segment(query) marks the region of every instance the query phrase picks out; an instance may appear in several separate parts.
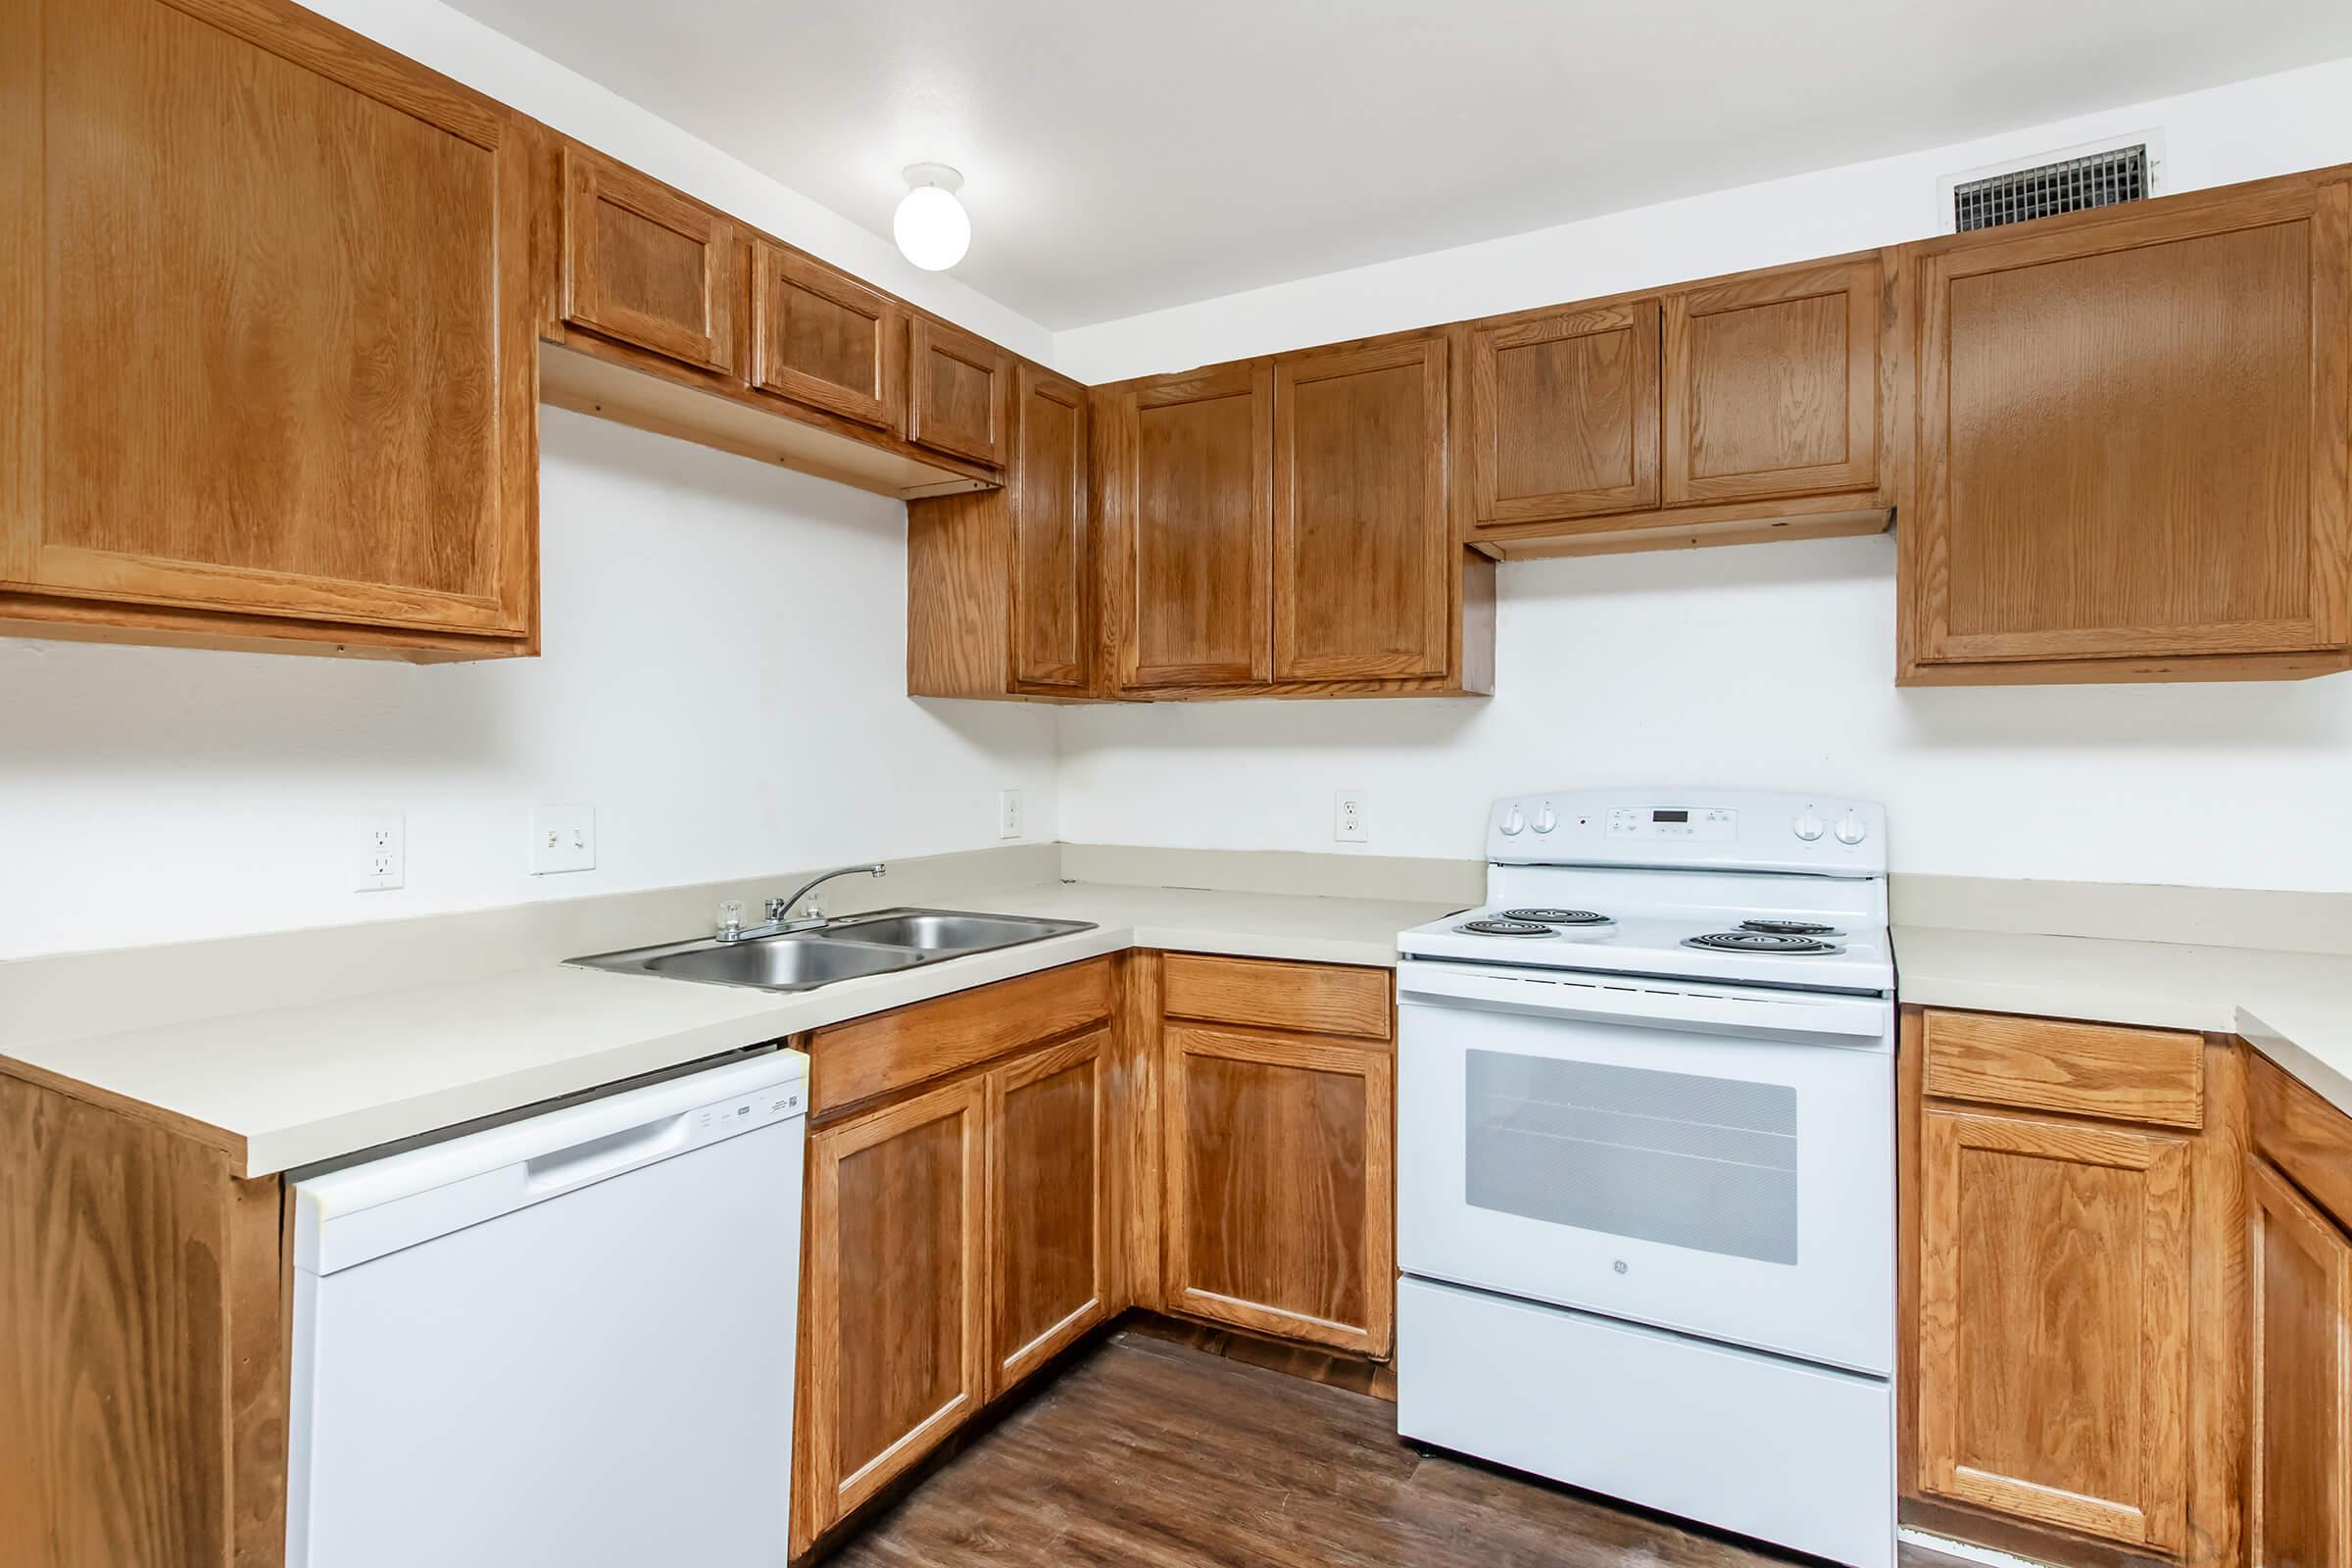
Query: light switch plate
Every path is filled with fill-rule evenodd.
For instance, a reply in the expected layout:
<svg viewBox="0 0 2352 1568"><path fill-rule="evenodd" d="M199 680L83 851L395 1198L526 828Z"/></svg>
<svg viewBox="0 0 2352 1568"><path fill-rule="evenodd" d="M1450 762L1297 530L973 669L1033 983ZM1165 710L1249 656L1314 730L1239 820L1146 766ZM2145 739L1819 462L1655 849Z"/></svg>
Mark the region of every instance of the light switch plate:
<svg viewBox="0 0 2352 1568"><path fill-rule="evenodd" d="M528 862L530 874L539 875L590 870L597 864L594 808L589 805L536 807L530 813Z"/></svg>
<svg viewBox="0 0 2352 1568"><path fill-rule="evenodd" d="M405 819L400 813L371 813L355 818L355 889L359 891L380 891L401 889L405 884Z"/></svg>

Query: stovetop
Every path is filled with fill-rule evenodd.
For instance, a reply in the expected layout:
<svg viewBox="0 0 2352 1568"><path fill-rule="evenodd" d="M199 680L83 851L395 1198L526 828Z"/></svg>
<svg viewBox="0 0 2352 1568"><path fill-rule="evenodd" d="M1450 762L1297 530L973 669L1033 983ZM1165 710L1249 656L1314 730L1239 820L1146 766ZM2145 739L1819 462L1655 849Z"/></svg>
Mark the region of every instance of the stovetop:
<svg viewBox="0 0 2352 1568"><path fill-rule="evenodd" d="M1509 933L1462 928L1501 918L1505 906L1488 906L1454 914L1402 933L1397 946L1408 957L1755 984L1787 985L1844 991L1885 992L1893 989L1893 967L1885 925L1832 925L1836 935L1806 936L1740 931L1740 915L1682 912L1656 915L1630 915L1598 924L1554 926L1513 921ZM1727 949L1693 944L1698 938L1740 935L1742 944Z"/></svg>

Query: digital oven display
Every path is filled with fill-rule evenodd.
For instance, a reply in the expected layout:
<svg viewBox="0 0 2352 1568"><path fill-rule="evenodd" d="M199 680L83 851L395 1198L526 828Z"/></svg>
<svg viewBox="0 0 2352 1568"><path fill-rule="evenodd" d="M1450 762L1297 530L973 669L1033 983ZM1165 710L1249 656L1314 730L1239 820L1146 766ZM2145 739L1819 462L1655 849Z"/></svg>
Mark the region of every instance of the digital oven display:
<svg viewBox="0 0 2352 1568"><path fill-rule="evenodd" d="M1656 823L1688 823L1690 819L1689 809L1654 809L1651 814L1651 820Z"/></svg>

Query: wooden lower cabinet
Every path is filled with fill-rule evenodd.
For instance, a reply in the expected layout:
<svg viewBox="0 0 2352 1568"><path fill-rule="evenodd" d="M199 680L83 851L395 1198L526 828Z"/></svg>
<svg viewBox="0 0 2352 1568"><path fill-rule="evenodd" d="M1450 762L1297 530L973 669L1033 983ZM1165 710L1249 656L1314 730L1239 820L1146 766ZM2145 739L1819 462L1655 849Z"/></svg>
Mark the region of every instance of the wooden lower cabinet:
<svg viewBox="0 0 2352 1568"><path fill-rule="evenodd" d="M1934 1494L2161 1552L2179 1549L2184 1533L2190 1200L2187 1141L2176 1135L2002 1113L1931 1108L1923 1119L1918 1441L1921 1489Z"/></svg>
<svg viewBox="0 0 2352 1568"><path fill-rule="evenodd" d="M1111 1030L1101 1027L1069 1043L1025 1054L990 1072L986 1081L988 1144L989 1388L992 1395L1005 1391L1099 1322L1106 1310L1104 1077Z"/></svg>
<svg viewBox="0 0 2352 1568"><path fill-rule="evenodd" d="M1164 1303L1172 1310L1255 1331L1376 1356L1390 1353L1394 1319L1394 1057L1391 1046L1172 1022L1163 1031Z"/></svg>
<svg viewBox="0 0 2352 1568"><path fill-rule="evenodd" d="M2267 1161L2255 1158L2248 1169L2251 1230L2251 1367L2253 1459L2248 1488L2248 1559L2254 1568L2345 1568L2352 1563L2352 1241Z"/></svg>
<svg viewBox="0 0 2352 1568"><path fill-rule="evenodd" d="M793 1541L796 1551L923 1455L986 1399L985 1080L968 1078L816 1131L810 1135L803 1290L804 1333Z"/></svg>

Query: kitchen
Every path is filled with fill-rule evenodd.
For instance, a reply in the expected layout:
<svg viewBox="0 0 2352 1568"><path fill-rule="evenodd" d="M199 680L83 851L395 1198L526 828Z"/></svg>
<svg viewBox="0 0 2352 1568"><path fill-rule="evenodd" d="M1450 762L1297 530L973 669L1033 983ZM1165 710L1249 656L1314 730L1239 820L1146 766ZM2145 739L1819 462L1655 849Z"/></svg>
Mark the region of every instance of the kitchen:
<svg viewBox="0 0 2352 1568"><path fill-rule="evenodd" d="M1290 1454L1299 1498L1361 1515L1371 1475L1479 1506L1447 1522L1504 1561L1807 1550L1866 1565L1985 1551L2071 1567L2346 1560L2352 1021L2346 204L2352 41L2331 12L2286 8L2217 46L2193 6L2075 33L2046 77L2013 80L1985 18L1922 19L1930 89L1876 57L1878 113L1704 157L1641 140L1514 146L1504 124L1424 125L1420 165L1332 170L1332 211L1288 213L1247 103L1330 40L1282 15L1191 148L1157 149L1102 82L1048 75L1022 29L909 28L973 81L1022 85L1018 110L934 103L886 130L891 21L710 7L666 40L544 5L21 0L5 16L9 516L0 544L0 1540L11 1562L652 1561L627 1532L697 1518L702 1561L1145 1559L1103 1468L1001 1486L1024 1446L1147 1444L1118 1389L1297 1439L1343 1427L1363 1476ZM1835 1147L1879 1172L1830 1208L1796 1137L1795 1223L1879 1238L1839 1310L1886 1321L1886 1355L1594 1296L1719 1253L1634 1231L1592 1285L1487 1280L1427 1250L1415 1200L1479 1184L1417 1139L1477 1069L1431 1081L1427 995L1484 967L1876 1001L1886 1121ZM1581 1378L1447 1376L1510 1404L1420 1433L1415 1392L1472 1333L1416 1355L1411 1288L1417 1280L1884 1387L1883 1488L1761 1521L1690 1454L1600 1474ZM755 1153L782 1174L724 1188L767 1249L704 1277L684 1230L674 1287L740 1331L651 1335L597 1248L526 1270L452 1343L401 1304L350 1385L329 1359L352 1285L458 1253L337 1242L401 1181L527 1171L523 1199L445 1240L529 1231ZM1435 1561L1426 1539L1315 1537L1244 1483L1174 1472L1161 1519L1205 1561ZM1957 187L2074 158L2130 170L2148 204L1955 233ZM890 220L941 156L963 170L970 253L942 272L902 255ZM1841 955L1718 956L1635 936L1652 903L1704 936L1754 919L1832 925ZM748 64L706 94L699 70L789 22L837 71L779 105ZM709 1401L667 1446L563 1414L614 1336L609 1405L677 1422L653 1365ZM570 963L653 948L732 979L755 960L878 967L787 991ZM516 1378L496 1424L546 1464L483 1460L480 1409L438 1390L465 1363ZM459 1445L401 1486L356 1390ZM1592 901L1616 935L1561 924L1447 954L1455 923ZM1430 205L1476 150L1551 205ZM1697 1275L1764 1312L1795 1252ZM867 923L898 907L1035 918L1030 933ZM1550 29L1494 114L1540 120L1533 67L1578 55ZM1072 54L1136 48L1135 21L1062 19ZM1512 1249L1568 1259L1608 1225L1552 1220ZM1721 114L1762 114L1729 32ZM1209 13L1149 40L1216 61ZM1011 206L1013 177L1061 182L1051 221ZM1735 1430L1703 1376L1691 1434ZM371 182L296 151L331 133ZM1030 169L969 151L1022 126ZM1508 1414L1533 1409L1547 1442L1510 1450ZM734 1138L696 1118L764 1105Z"/></svg>

